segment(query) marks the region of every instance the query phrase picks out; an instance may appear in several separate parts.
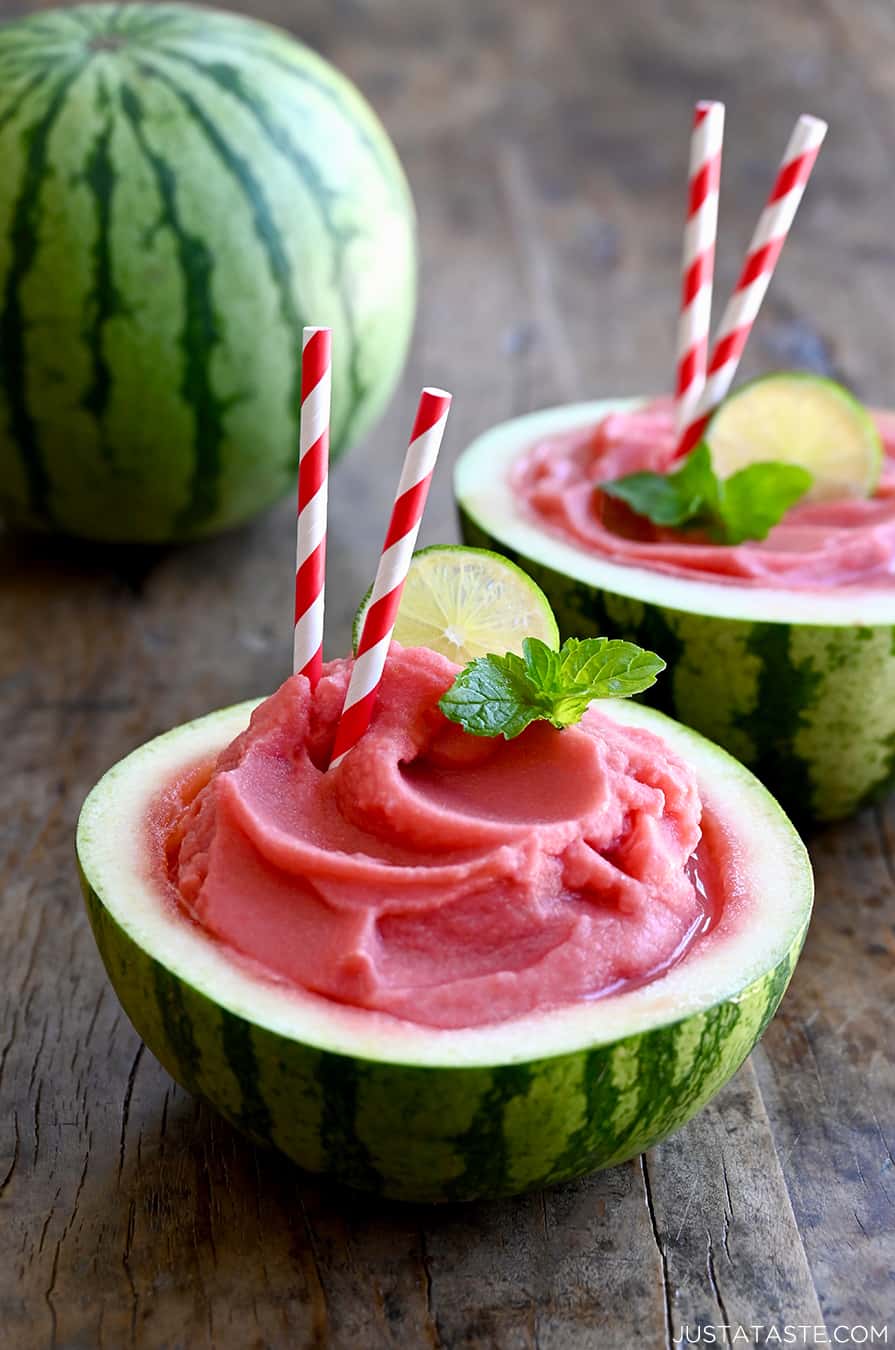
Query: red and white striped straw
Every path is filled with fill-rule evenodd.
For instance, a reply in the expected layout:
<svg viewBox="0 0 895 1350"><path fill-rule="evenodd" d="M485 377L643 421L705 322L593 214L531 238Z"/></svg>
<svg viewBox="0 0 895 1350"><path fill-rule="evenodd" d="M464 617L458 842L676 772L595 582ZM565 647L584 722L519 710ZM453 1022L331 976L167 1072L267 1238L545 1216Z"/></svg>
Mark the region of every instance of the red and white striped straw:
<svg viewBox="0 0 895 1350"><path fill-rule="evenodd" d="M803 115L798 121L788 144L769 198L753 235L739 279L723 315L708 364L705 386L694 413L679 439L677 454L684 455L699 441L713 412L727 394L806 186L827 130L827 123L814 117Z"/></svg>
<svg viewBox="0 0 895 1350"><path fill-rule="evenodd" d="M301 385L300 436L293 672L304 674L314 688L320 677L322 666L326 532L331 389L331 329L318 327L304 327L303 334Z"/></svg>
<svg viewBox="0 0 895 1350"><path fill-rule="evenodd" d="M680 436L691 419L705 383L717 230L721 161L725 109L721 102L701 101L695 106L690 148L688 200L683 252L680 311L678 329L678 359L675 404L676 431Z"/></svg>
<svg viewBox="0 0 895 1350"><path fill-rule="evenodd" d="M425 388L422 392L379 563L333 748L331 767L335 767L355 745L369 725L382 676L406 578L414 548L451 402L451 395L439 389Z"/></svg>

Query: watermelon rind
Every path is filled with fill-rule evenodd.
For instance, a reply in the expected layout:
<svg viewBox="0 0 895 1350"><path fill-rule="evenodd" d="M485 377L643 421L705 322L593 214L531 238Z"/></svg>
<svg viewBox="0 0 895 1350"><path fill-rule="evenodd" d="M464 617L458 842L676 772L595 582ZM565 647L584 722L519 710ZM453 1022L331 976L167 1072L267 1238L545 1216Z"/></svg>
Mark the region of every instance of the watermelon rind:
<svg viewBox="0 0 895 1350"><path fill-rule="evenodd" d="M632 640L660 654L670 667L645 698L718 743L754 770L796 820L807 823L845 818L892 787L895 770L895 591L855 586L813 591L766 587L677 576L609 561L548 532L517 501L508 481L513 463L540 438L596 424L610 412L635 408L643 399L615 399L568 405L531 414L498 425L476 439L457 460L454 487L464 542L504 553L530 573L551 601L563 637L607 634Z"/></svg>
<svg viewBox="0 0 895 1350"><path fill-rule="evenodd" d="M0 512L12 526L108 541L157 543L209 534L246 520L294 488L297 464L302 329L306 323L334 329L331 434L332 457L355 444L384 408L403 367L415 311L417 226L407 180L385 129L358 90L328 62L283 31L240 15L183 4L84 4L40 12L0 26Z"/></svg>
<svg viewBox="0 0 895 1350"><path fill-rule="evenodd" d="M157 793L183 770L213 757L246 726L254 703L214 713L145 744L108 772L87 798L78 826L77 853L90 922L110 980L137 1032L173 1077L259 1143L273 1145L304 1168L361 1189L408 1201L464 1200L517 1193L618 1163L644 1150L684 1123L726 1082L747 1056L780 1002L801 948L812 906L812 874L803 844L776 802L739 763L692 732L642 705L608 701L600 707L623 725L644 727L662 736L693 768L714 818L736 837L749 896L727 935L722 924L661 978L626 992L489 1026L447 1031L336 1004L259 977L185 919L147 872L146 813Z"/></svg>

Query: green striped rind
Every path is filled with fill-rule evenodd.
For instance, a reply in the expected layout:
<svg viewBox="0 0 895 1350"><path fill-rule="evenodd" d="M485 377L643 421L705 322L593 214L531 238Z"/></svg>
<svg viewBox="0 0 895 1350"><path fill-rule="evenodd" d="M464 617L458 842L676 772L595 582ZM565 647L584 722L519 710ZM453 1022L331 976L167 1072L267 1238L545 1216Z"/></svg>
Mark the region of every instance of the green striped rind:
<svg viewBox="0 0 895 1350"><path fill-rule="evenodd" d="M44 11L0 28L0 512L15 524L97 538L158 541L210 532L242 521L294 486L300 389L298 357L304 323L329 324L334 330L332 454L360 437L387 400L403 364L415 304L415 226L407 183L385 131L356 89L326 62L278 30L242 17L189 6L136 3Z"/></svg>
<svg viewBox="0 0 895 1350"><path fill-rule="evenodd" d="M509 1194L568 1179L634 1156L686 1122L731 1076L751 1050L779 1004L802 945L804 928L779 963L732 998L683 1019L610 1044L525 1063L479 1067L439 1067L395 1064L334 1053L279 1034L224 1009L148 954L113 918L81 872L91 925L108 973L130 1021L171 1075L188 1090L205 1098L231 1122L260 1143L274 1145L303 1167L350 1185L402 1200L460 1200Z"/></svg>
<svg viewBox="0 0 895 1350"><path fill-rule="evenodd" d="M562 637L608 634L633 640L661 654L670 667L645 698L730 751L764 780L791 815L800 820L831 820L847 816L892 787L895 777L895 627L800 624L744 620L684 612L656 602L615 594L520 555L459 507L461 531L465 543L502 552L523 567L545 592L554 609Z"/></svg>

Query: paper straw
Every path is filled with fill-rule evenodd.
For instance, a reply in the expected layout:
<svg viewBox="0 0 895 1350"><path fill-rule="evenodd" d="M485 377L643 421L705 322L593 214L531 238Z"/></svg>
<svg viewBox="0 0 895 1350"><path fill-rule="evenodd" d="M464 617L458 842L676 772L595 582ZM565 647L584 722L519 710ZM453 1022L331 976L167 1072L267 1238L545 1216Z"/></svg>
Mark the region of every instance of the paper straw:
<svg viewBox="0 0 895 1350"><path fill-rule="evenodd" d="M678 359L675 401L676 433L681 436L692 417L705 383L718 215L719 189L725 109L723 103L702 101L695 106L690 148L688 201L683 250L680 310L678 328Z"/></svg>
<svg viewBox="0 0 895 1350"><path fill-rule="evenodd" d="M728 392L827 130L827 123L810 116L801 116L797 123L785 152L772 190L750 243L741 274L722 318L708 365L705 385L693 416L679 439L677 454L684 455L699 441L712 414Z"/></svg>
<svg viewBox="0 0 895 1350"><path fill-rule="evenodd" d="M322 668L326 529L331 388L331 329L308 326L303 331L298 499L293 672L304 674L316 687Z"/></svg>
<svg viewBox="0 0 895 1350"><path fill-rule="evenodd" d="M331 767L338 765L356 744L369 725L382 676L395 623L451 401L451 395L439 389L426 388L422 392L379 563L333 748Z"/></svg>

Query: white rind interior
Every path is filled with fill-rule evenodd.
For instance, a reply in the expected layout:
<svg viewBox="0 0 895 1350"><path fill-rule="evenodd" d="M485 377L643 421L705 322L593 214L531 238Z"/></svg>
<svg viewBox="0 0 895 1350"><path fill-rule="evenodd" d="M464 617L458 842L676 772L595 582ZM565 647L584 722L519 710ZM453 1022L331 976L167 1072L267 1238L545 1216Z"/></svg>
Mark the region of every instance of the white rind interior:
<svg viewBox="0 0 895 1350"><path fill-rule="evenodd" d="M636 407L643 399L615 399L568 405L544 410L499 424L478 437L461 455L455 467L454 485L457 502L484 530L524 557L601 589L624 596L658 603L680 611L737 619L832 626L870 626L895 624L895 592L850 586L831 591L788 590L667 575L657 571L604 560L591 551L552 535L526 515L509 486L509 471L516 459L542 437L596 424L610 412Z"/></svg>
<svg viewBox="0 0 895 1350"><path fill-rule="evenodd" d="M152 799L179 771L219 752L247 725L253 702L215 712L146 743L110 770L91 792L82 811L77 834L78 855L90 883L107 910L136 943L181 978L225 1008L282 1035L334 1051L370 1059L429 1066L467 1066L528 1061L609 1042L694 1013L737 994L779 962L801 931L810 911L814 884L805 847L775 801L744 767L706 740L655 711L627 701L604 701L600 710L624 724L645 727L662 736L693 768L712 812L742 841L744 869L753 901L737 933L725 938L717 929L706 943L660 979L628 992L491 1026L447 1031L430 1029L376 1013L340 1007L321 998L260 981L180 915L146 874L145 820Z"/></svg>

